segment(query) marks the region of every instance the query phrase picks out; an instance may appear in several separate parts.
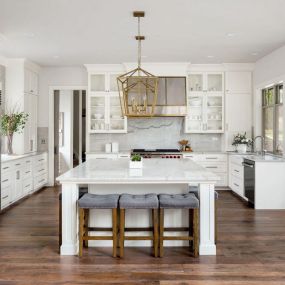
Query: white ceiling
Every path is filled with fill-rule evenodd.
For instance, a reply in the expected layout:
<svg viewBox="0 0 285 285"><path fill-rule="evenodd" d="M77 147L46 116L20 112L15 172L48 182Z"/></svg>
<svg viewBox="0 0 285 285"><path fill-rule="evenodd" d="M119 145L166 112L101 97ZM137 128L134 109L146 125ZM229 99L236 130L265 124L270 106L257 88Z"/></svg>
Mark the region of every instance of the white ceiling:
<svg viewBox="0 0 285 285"><path fill-rule="evenodd" d="M174 1L166 0L0 0L0 54L10 57L26 57L43 65L77 65L85 63L116 63L136 61L137 55L136 42L133 38L137 31L137 22L132 16L132 10L143 10L147 13L141 24L142 34L146 36L146 40L143 44L143 61L151 62L168 61L188 61L194 63L253 62L281 46L285 43L285 27L284 22L285 0L178 0Z"/></svg>

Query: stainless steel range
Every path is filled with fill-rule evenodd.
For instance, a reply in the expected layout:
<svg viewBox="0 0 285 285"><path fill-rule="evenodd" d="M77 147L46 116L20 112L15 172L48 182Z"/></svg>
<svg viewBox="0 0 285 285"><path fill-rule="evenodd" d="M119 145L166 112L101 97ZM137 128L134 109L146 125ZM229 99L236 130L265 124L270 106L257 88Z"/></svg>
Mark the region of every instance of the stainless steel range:
<svg viewBox="0 0 285 285"><path fill-rule="evenodd" d="M144 158L153 158L172 159L179 159L183 158L183 156L179 149L133 149L131 153L132 155L135 154L139 154Z"/></svg>

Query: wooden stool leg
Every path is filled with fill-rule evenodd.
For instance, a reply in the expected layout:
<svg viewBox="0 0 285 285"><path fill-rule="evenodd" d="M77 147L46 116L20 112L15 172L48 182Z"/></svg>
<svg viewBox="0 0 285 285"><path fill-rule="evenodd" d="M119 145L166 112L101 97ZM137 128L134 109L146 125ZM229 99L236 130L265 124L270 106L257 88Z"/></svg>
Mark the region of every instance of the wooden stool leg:
<svg viewBox="0 0 285 285"><path fill-rule="evenodd" d="M163 257L163 246L164 230L164 209L160 208L159 213L159 221L160 219L159 226L159 241L160 257Z"/></svg>
<svg viewBox="0 0 285 285"><path fill-rule="evenodd" d="M125 228L125 209L120 209L120 258L123 258L124 256L124 244L125 232L124 234Z"/></svg>
<svg viewBox="0 0 285 285"><path fill-rule="evenodd" d="M193 209L189 209L189 236L193 236ZM194 244L193 240L189 240L189 246L193 251Z"/></svg>
<svg viewBox="0 0 285 285"><path fill-rule="evenodd" d="M85 209L84 212L84 237L88 237L88 233L90 232L88 232L89 222L89 209ZM88 240L84 240L84 247L88 248Z"/></svg>
<svg viewBox="0 0 285 285"><path fill-rule="evenodd" d="M153 239L154 255L156 257L158 257L158 245L159 241L158 238L159 240L158 236L159 238L158 231L158 209L152 209L153 217Z"/></svg>
<svg viewBox="0 0 285 285"><path fill-rule="evenodd" d="M113 208L115 209L112 209L112 226L113 236L112 234L113 238L113 257L117 257L117 208Z"/></svg>
<svg viewBox="0 0 285 285"><path fill-rule="evenodd" d="M217 226L218 226L217 216L218 208L217 201L215 201L215 243L217 243L218 237L218 230Z"/></svg>
<svg viewBox="0 0 285 285"><path fill-rule="evenodd" d="M194 257L197 257L199 253L199 236L198 219L198 209L194 209L193 212L193 232L194 242L193 240L194 246Z"/></svg>
<svg viewBox="0 0 285 285"><path fill-rule="evenodd" d="M81 257L82 255L83 243L84 227L84 209L81 209L80 207L79 212L79 251L78 256Z"/></svg>

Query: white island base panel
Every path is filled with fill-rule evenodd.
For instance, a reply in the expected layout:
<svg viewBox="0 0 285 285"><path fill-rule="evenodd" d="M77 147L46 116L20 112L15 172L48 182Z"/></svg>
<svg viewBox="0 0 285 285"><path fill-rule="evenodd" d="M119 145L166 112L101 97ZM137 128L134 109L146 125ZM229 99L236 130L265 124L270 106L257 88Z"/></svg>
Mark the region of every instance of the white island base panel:
<svg viewBox="0 0 285 285"><path fill-rule="evenodd" d="M67 203L63 203L62 207L63 211L63 225L66 225L63 229L63 242L61 248L61 255L76 255L78 252L78 213L76 206L79 188L77 184L68 184L64 183L62 189L63 197L63 201L70 201ZM214 213L215 215L214 206L214 184L199 184L200 206L200 236L199 255L216 255L216 247L214 239ZM153 193L157 194L164 193L175 194L188 192L188 184L97 184L88 185L89 193L100 194L120 194L124 193L135 194L140 194ZM152 225L151 218L151 210L130 210L126 209L126 227L148 227ZM165 227L185 227L189 225L189 214L188 210L174 209L165 209ZM111 227L111 210L91 210L89 226L96 227ZM125 241L125 246L151 246L151 241ZM112 241L89 241L89 246L101 247L112 246ZM164 246L188 246L190 242L184 241L164 241ZM96 232L95 235L111 235L111 232ZM143 232L127 232L126 235L141 235ZM173 233L167 232L167 235L178 235L182 232ZM150 232L145 232L146 236ZM73 204L73 208L69 206Z"/></svg>

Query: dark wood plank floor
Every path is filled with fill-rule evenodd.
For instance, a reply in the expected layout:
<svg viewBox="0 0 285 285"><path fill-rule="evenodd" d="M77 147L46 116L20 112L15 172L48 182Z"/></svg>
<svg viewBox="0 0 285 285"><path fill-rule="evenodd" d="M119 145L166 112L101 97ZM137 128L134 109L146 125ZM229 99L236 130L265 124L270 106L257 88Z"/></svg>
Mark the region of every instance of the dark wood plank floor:
<svg viewBox="0 0 285 285"><path fill-rule="evenodd" d="M47 188L34 195L0 215L0 285L20 285L33 284L37 285L58 284L158 284L166 285L191 284L197 285L204 284L232 284L236 285L243 284L285 284L285 211L255 211L247 207L229 192L220 194L218 215L219 221L219 233L218 252L217 256L202 256L196 259L190 256L186 248L166 248L164 258L158 259L149 256L150 250L146 248L127 248L125 260L111 258L111 249L106 248L97 250L92 248L84 252L83 258L60 256L57 251L58 219L58 188Z"/></svg>

